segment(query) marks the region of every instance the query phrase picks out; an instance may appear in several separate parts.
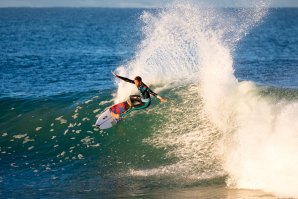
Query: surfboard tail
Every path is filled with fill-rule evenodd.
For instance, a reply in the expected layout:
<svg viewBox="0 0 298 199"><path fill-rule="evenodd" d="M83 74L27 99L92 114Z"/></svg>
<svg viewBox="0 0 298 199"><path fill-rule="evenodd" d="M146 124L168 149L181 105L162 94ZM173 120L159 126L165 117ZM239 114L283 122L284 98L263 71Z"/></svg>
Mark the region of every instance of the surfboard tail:
<svg viewBox="0 0 298 199"><path fill-rule="evenodd" d="M115 114L120 115L125 113L129 108L129 106L127 102L121 102L121 103L114 105L104 110L99 116L96 122L95 126L98 128L103 129L107 129L112 127L118 123L120 120L121 122L121 117L118 119L113 116L113 114Z"/></svg>

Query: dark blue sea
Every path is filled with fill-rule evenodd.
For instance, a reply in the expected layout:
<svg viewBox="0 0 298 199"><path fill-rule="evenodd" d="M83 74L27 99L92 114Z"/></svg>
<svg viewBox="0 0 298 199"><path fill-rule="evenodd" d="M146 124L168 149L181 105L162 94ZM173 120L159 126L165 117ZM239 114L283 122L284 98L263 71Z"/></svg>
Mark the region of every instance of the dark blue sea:
<svg viewBox="0 0 298 199"><path fill-rule="evenodd" d="M298 183L297 163L298 141L298 8L226 9L216 8L209 12L197 5L190 6L178 4L162 9L62 8L0 8L0 198L239 198L259 198L298 197L297 187ZM112 77L111 70L130 78L140 75L151 88L170 101L163 103L153 97L151 106L147 110L135 111L111 129L103 130L97 129L94 124L99 113L115 102L123 100L136 91L133 87Z"/></svg>

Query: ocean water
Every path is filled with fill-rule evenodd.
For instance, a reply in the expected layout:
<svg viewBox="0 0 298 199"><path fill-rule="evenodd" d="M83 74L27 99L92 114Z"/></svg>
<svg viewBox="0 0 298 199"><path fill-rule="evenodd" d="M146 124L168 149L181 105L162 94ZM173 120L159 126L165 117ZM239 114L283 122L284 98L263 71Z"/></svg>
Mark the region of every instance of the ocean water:
<svg viewBox="0 0 298 199"><path fill-rule="evenodd" d="M298 197L298 55L298 8L272 9L262 2L257 3L251 8L225 9L204 7L194 2L175 2L163 9L50 8L4 8L0 9L0 185L0 198L133 198L267 198ZM150 108L132 113L113 128L103 131L94 127L97 115L108 106L126 99L137 90L132 85L113 79L111 70L131 78L139 74L151 88L169 101L162 104L155 98Z"/></svg>

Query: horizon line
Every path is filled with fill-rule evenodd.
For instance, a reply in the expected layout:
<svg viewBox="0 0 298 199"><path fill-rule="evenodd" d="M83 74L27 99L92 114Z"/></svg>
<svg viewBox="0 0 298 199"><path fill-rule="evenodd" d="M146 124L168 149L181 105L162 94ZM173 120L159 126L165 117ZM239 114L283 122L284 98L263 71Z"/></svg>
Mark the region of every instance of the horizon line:
<svg viewBox="0 0 298 199"><path fill-rule="evenodd" d="M162 7L156 6L149 6L141 7L135 6L129 7L103 6L5 6L1 7L0 5L0 9L7 8L94 8L113 9L158 9L167 8L166 6ZM256 7L248 6L208 6L211 8L254 8ZM298 6L268 6L268 8L298 8Z"/></svg>

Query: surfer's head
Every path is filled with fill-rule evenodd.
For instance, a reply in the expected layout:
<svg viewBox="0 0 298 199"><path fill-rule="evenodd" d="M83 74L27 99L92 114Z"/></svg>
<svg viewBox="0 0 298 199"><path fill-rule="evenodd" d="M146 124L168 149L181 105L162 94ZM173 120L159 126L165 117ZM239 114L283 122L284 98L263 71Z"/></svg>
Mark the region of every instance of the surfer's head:
<svg viewBox="0 0 298 199"><path fill-rule="evenodd" d="M134 80L134 82L137 87L141 86L142 82L142 78L140 76L136 76Z"/></svg>

